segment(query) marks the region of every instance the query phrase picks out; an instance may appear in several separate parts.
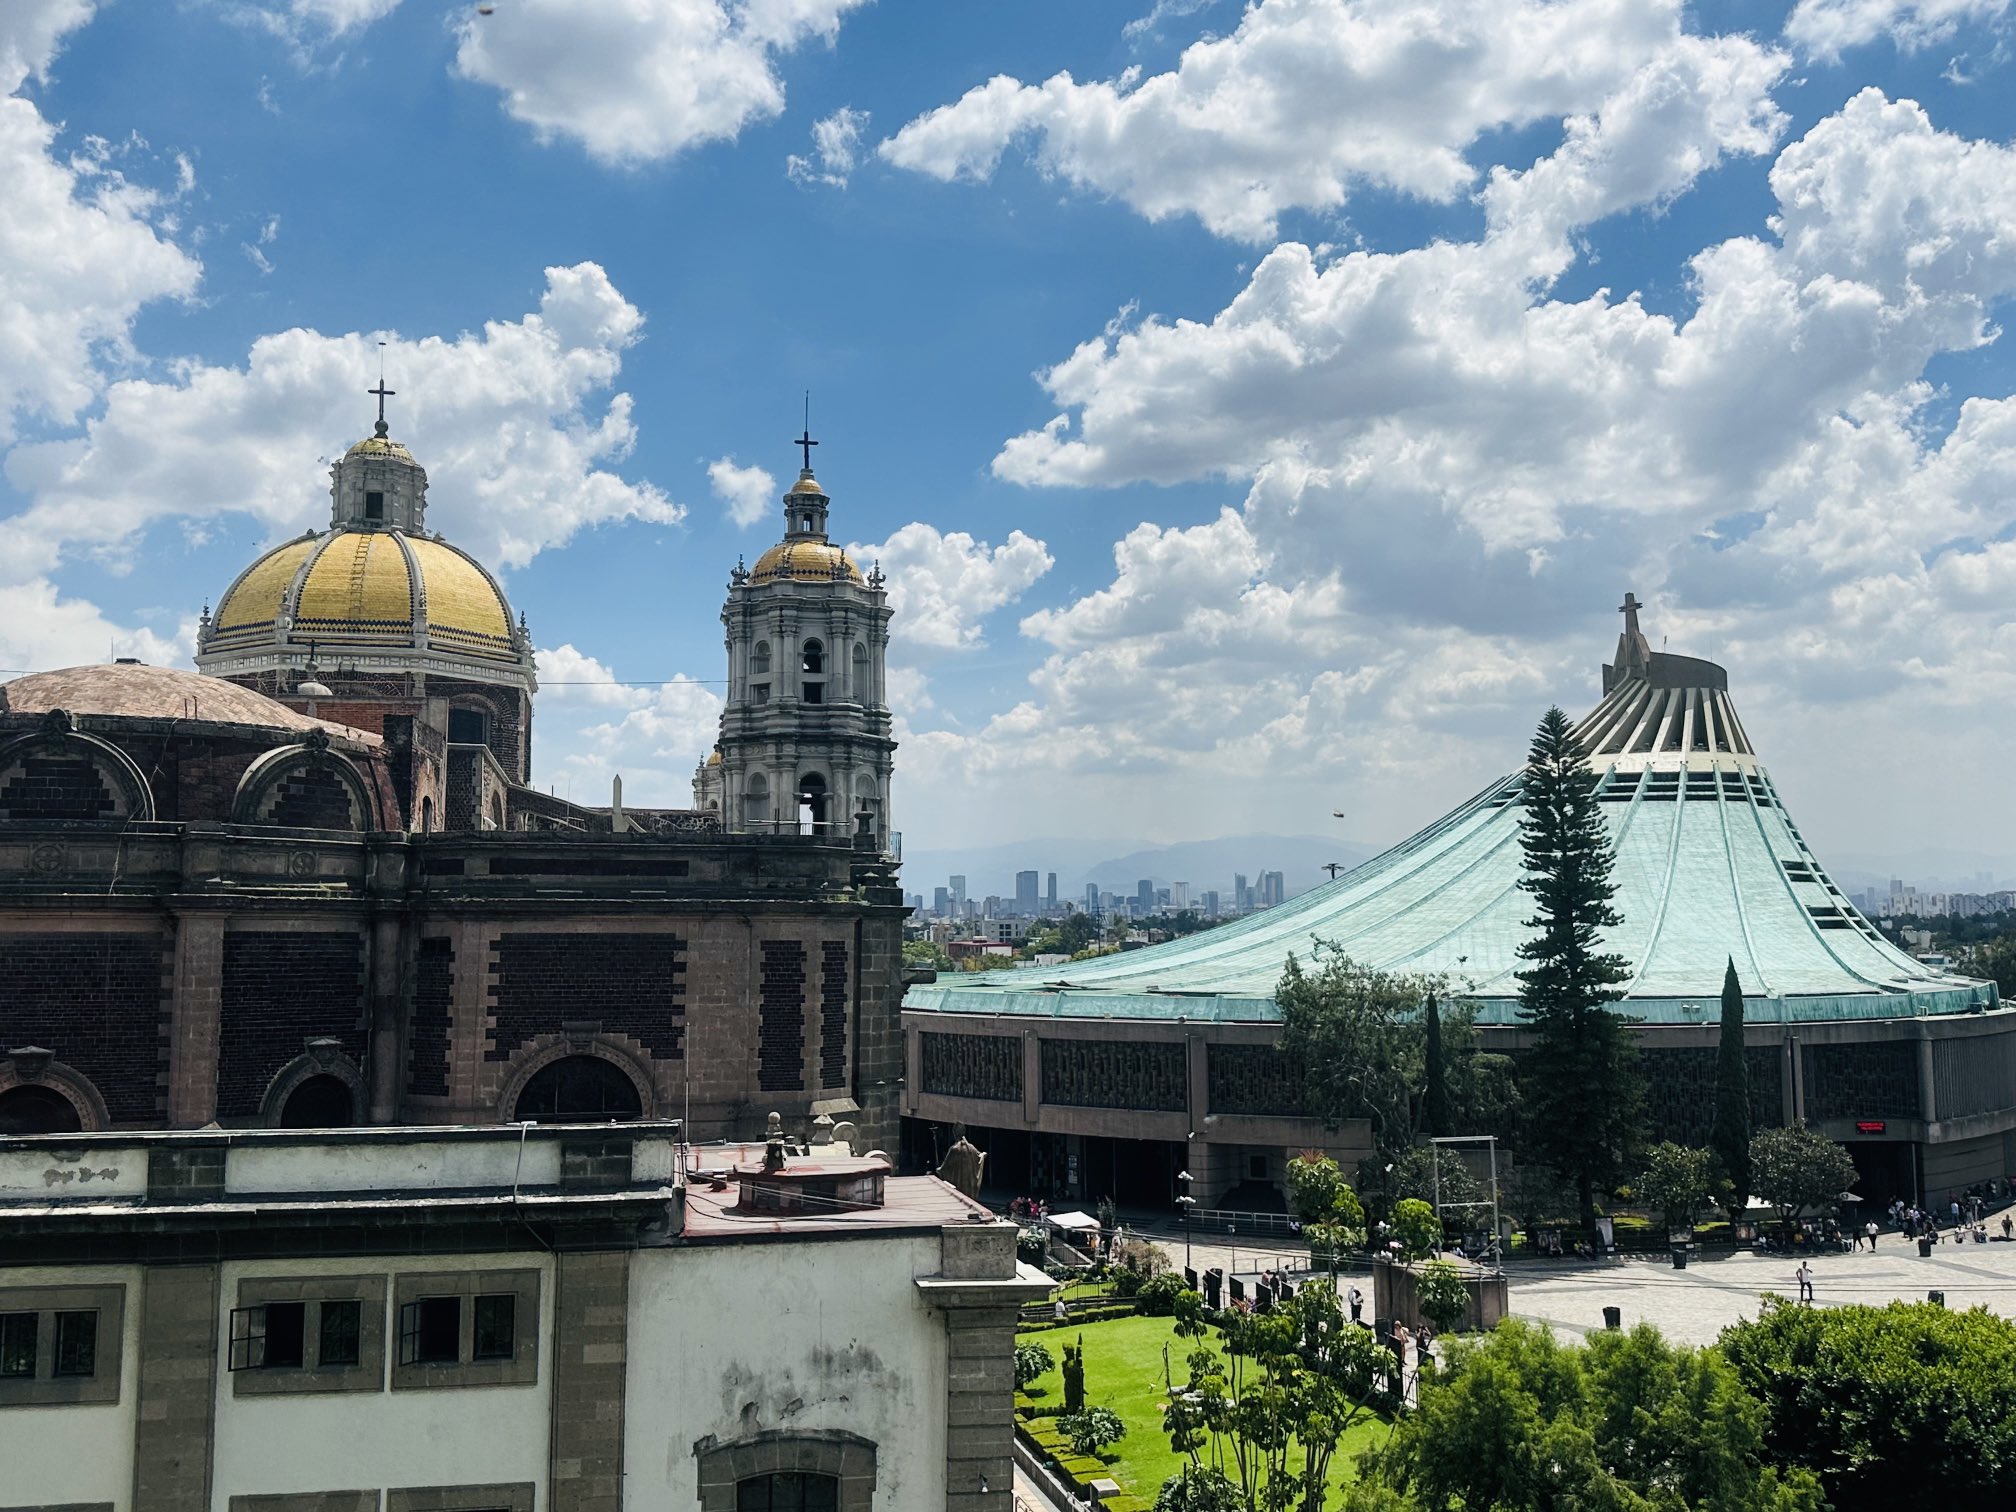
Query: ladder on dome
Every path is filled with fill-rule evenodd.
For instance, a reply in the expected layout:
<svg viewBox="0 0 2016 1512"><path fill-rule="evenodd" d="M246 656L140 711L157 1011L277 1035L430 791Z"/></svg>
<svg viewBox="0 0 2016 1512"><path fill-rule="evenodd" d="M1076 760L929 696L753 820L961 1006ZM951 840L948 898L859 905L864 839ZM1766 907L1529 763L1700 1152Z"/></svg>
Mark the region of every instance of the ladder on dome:
<svg viewBox="0 0 2016 1512"><path fill-rule="evenodd" d="M361 621L364 617L364 600L368 560L376 540L367 537L362 544L362 549L353 554L348 597L349 617L352 621Z"/></svg>

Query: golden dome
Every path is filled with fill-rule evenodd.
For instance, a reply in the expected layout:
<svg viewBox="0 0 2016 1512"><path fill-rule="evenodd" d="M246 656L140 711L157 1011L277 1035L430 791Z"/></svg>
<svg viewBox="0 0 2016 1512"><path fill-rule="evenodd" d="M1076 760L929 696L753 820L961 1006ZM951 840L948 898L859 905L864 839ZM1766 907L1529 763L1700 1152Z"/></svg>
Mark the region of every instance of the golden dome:
<svg viewBox="0 0 2016 1512"><path fill-rule="evenodd" d="M863 587L863 575L841 548L828 542L815 540L785 541L769 549L759 558L750 575L753 585L776 581L817 582L845 581Z"/></svg>
<svg viewBox="0 0 2016 1512"><path fill-rule="evenodd" d="M721 752L717 747L706 759L705 765L711 767L720 766L723 762L723 757Z"/></svg>
<svg viewBox="0 0 2016 1512"><path fill-rule="evenodd" d="M444 542L395 530L339 529L275 547L243 573L220 602L204 652L252 649L279 639L282 621L289 626L284 638L294 643L314 642L319 646L414 646L423 630L430 647L494 657L518 658L508 605L494 582L473 560Z"/></svg>
<svg viewBox="0 0 2016 1512"><path fill-rule="evenodd" d="M409 450L402 444L383 436L374 435L363 439L351 446L345 454L346 458L365 456L380 456L411 463L414 459Z"/></svg>
<svg viewBox="0 0 2016 1512"><path fill-rule="evenodd" d="M784 497L815 496L821 498L829 497L810 471L810 469L802 470L796 482Z"/></svg>

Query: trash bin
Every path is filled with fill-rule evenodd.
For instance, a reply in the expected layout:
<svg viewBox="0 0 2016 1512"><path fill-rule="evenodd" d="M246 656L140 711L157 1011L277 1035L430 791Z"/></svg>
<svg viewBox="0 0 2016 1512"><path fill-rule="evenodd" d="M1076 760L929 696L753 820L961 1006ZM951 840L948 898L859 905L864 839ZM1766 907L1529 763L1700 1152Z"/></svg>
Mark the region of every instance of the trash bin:
<svg viewBox="0 0 2016 1512"><path fill-rule="evenodd" d="M1943 1308L1945 1304L1945 1295L1943 1290L1929 1290L1927 1296L1928 1302Z"/></svg>
<svg viewBox="0 0 2016 1512"><path fill-rule="evenodd" d="M1621 1308L1617 1306L1606 1306L1602 1309L1603 1313L1605 1328L1612 1331L1621 1330Z"/></svg>
<svg viewBox="0 0 2016 1512"><path fill-rule="evenodd" d="M1673 1268L1677 1270L1686 1270L1688 1262L1687 1250L1683 1247L1675 1247L1671 1253Z"/></svg>
<svg viewBox="0 0 2016 1512"><path fill-rule="evenodd" d="M1917 1239L1918 1251L1921 1257L1930 1257L1932 1250L1932 1241L1924 1236Z"/></svg>

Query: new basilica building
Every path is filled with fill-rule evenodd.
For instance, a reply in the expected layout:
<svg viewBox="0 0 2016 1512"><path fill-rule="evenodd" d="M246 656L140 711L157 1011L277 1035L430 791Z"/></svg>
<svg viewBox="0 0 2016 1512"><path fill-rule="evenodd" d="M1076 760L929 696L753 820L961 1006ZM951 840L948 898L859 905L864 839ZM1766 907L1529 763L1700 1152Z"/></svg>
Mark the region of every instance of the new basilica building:
<svg viewBox="0 0 2016 1512"><path fill-rule="evenodd" d="M26 675L0 690L0 1132L684 1117L694 1138L752 1136L776 1109L794 1129L851 1124L856 1149L895 1148L902 904L888 830L893 750L883 684L890 613L880 574L865 574L825 533L829 500L807 465L783 502L784 537L727 588L729 692L716 750L686 811L576 805L529 785L537 678L529 630L485 565L428 527L428 474L386 423L381 383L377 425L332 467L330 525L270 549L236 576L200 623L196 673L123 661Z"/></svg>

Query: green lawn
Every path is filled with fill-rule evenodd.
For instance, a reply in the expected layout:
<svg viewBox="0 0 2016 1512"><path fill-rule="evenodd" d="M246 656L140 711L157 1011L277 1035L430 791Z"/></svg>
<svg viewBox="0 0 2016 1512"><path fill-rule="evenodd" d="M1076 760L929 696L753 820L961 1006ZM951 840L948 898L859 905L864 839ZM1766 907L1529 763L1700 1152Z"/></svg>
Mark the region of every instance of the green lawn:
<svg viewBox="0 0 2016 1512"><path fill-rule="evenodd" d="M1087 1404L1112 1408L1127 1422L1129 1435L1108 1452L1114 1478L1140 1499L1151 1503L1164 1481L1178 1472L1184 1460L1172 1450L1161 1428L1161 1405L1166 1398L1162 1350L1168 1345L1172 1376L1180 1382L1187 1374L1183 1363L1191 1344L1174 1336L1172 1319L1138 1315L1023 1336L1044 1343L1059 1366L1031 1385L1029 1396L1045 1405L1062 1402L1062 1348L1084 1336ZM1355 1457L1381 1439L1387 1430L1383 1420L1369 1415L1347 1432L1331 1464L1332 1485L1337 1487L1355 1478Z"/></svg>

